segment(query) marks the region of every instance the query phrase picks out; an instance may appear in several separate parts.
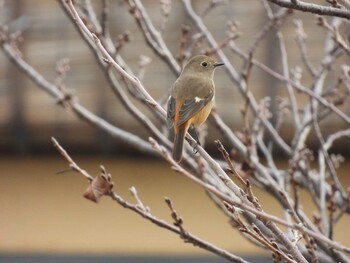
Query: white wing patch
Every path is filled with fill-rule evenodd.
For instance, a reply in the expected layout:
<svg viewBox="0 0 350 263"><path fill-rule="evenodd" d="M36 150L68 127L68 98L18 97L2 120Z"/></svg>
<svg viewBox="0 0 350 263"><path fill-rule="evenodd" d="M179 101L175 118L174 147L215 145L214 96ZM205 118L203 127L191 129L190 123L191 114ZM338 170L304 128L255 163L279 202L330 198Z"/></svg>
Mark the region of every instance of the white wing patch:
<svg viewBox="0 0 350 263"><path fill-rule="evenodd" d="M203 98L197 97L195 97L195 102L197 103L203 100Z"/></svg>

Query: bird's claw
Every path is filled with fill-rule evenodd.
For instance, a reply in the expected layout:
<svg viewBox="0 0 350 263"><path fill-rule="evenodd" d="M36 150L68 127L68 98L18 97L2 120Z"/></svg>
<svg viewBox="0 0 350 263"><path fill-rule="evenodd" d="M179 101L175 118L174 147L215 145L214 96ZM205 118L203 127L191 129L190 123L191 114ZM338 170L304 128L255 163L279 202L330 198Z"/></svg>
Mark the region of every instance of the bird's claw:
<svg viewBox="0 0 350 263"><path fill-rule="evenodd" d="M198 153L197 146L200 144L196 143L195 143L193 147L193 154L197 154Z"/></svg>

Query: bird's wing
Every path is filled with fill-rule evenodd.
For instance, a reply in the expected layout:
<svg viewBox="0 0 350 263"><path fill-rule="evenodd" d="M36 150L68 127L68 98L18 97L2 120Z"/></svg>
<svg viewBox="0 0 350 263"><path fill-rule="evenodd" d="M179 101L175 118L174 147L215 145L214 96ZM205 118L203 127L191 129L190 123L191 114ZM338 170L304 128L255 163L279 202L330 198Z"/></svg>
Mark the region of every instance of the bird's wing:
<svg viewBox="0 0 350 263"><path fill-rule="evenodd" d="M169 129L171 129L173 127L173 123L175 115L176 103L175 99L171 96L170 97L168 101L167 108L167 124Z"/></svg>
<svg viewBox="0 0 350 263"><path fill-rule="evenodd" d="M214 93L215 92L211 92L204 97L196 97L192 99L188 99L183 102L179 111L179 115L178 119L176 123L176 126L180 126L194 116L202 109L213 99Z"/></svg>

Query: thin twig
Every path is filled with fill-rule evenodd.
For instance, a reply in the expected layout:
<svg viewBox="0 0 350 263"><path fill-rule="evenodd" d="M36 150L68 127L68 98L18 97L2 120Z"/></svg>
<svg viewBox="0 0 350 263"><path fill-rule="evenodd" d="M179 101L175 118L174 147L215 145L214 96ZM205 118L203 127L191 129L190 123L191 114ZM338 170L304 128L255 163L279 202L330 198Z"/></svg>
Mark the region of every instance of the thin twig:
<svg viewBox="0 0 350 263"><path fill-rule="evenodd" d="M110 134L110 135L128 143L134 147L142 152L146 152L152 155L152 151L148 143L145 143L145 141L139 137L135 135L110 124L108 122L97 116L87 109L81 105L79 103L77 100L64 93L56 86L48 81L21 57L17 53L13 46L7 43L3 43L1 46L5 53L16 66L20 69L41 89L47 93L57 101L62 106L68 103L70 107L76 115L80 118L105 131Z"/></svg>
<svg viewBox="0 0 350 263"><path fill-rule="evenodd" d="M217 255L227 259L232 262L243 263L249 263L242 258L230 253L229 252L203 240L187 231L183 230L182 226L176 225L172 225L163 220L156 217L150 213L150 209L145 206L138 195L137 191L135 187L131 187L130 191L136 200L136 204L132 204L123 199L123 198L113 191L108 194L112 199L125 208L129 209L135 212L154 224L160 227L168 230L179 235L183 240ZM68 162L70 167L71 167L76 171L81 174L91 182L94 178L86 171L78 166L64 149L57 141L54 137L52 141L55 147Z"/></svg>
<svg viewBox="0 0 350 263"><path fill-rule="evenodd" d="M350 19L350 11L346 9L342 9L338 8L324 6L311 3L309 3L299 0L266 0L282 7L283 7L297 10L321 15L332 16L342 17L343 18Z"/></svg>

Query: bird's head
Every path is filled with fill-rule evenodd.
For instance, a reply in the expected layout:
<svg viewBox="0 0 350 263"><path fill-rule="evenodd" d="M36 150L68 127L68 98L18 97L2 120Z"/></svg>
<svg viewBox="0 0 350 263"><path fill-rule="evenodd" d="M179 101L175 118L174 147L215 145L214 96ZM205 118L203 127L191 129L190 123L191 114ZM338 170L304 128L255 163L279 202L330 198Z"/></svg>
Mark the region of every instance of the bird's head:
<svg viewBox="0 0 350 263"><path fill-rule="evenodd" d="M220 62L216 62L213 58L203 55L197 55L190 59L184 68L184 73L197 74L205 75L212 78L215 68L219 66L224 65L224 63Z"/></svg>

